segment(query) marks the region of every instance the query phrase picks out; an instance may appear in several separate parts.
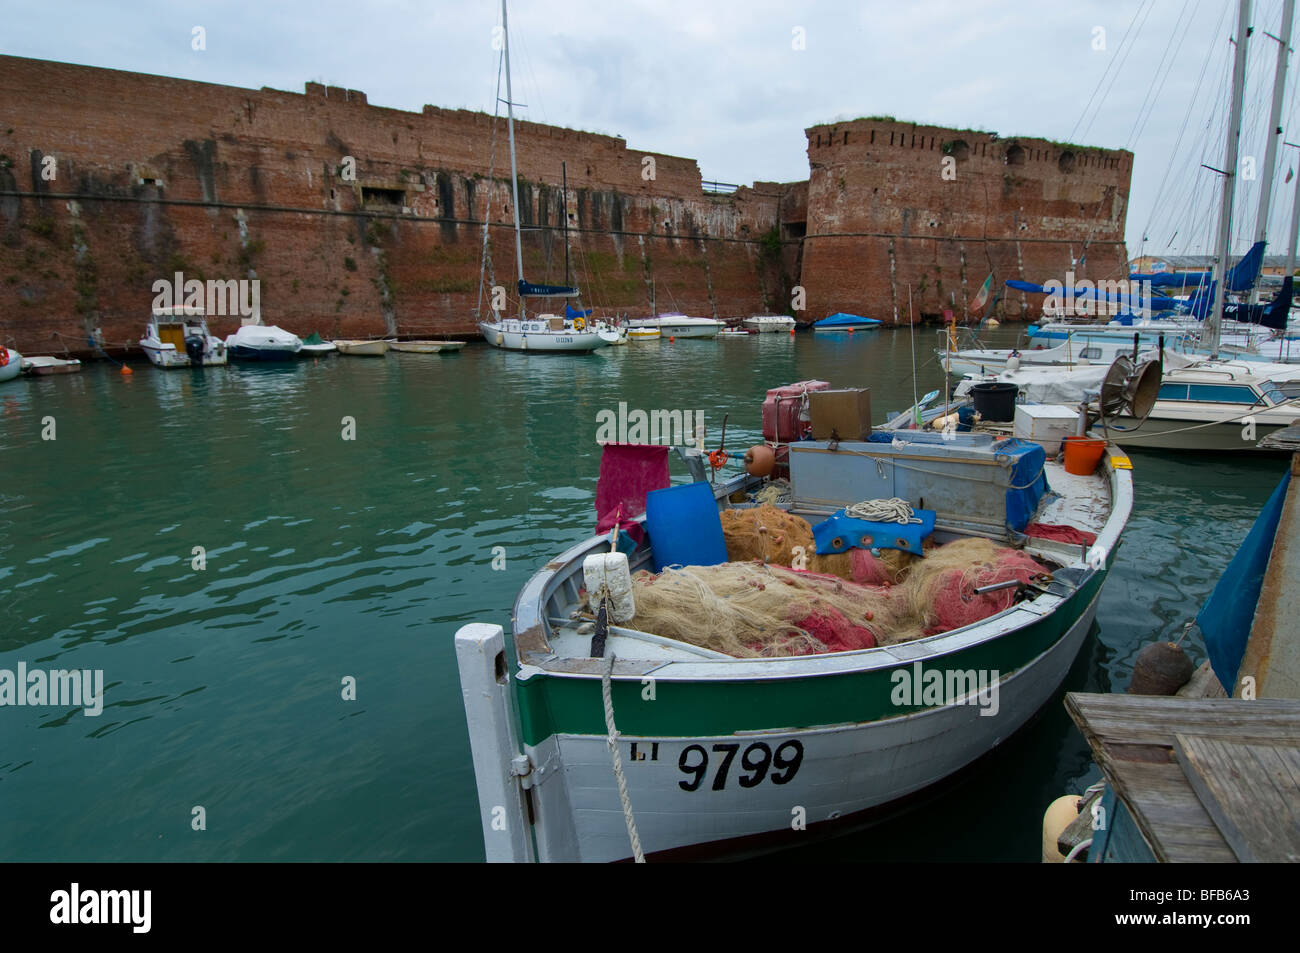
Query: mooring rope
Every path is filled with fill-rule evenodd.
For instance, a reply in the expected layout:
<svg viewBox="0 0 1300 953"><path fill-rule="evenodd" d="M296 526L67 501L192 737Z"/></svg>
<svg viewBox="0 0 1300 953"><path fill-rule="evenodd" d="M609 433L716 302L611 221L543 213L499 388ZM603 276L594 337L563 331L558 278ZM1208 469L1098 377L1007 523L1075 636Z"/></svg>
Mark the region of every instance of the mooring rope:
<svg viewBox="0 0 1300 953"><path fill-rule="evenodd" d="M845 514L849 517L879 523L919 524L923 522L920 518L916 518L912 507L907 501L899 498L869 500L853 504L845 508Z"/></svg>
<svg viewBox="0 0 1300 953"><path fill-rule="evenodd" d="M612 675L614 656L612 650L606 657L606 663L602 676L601 687L605 721L607 729L607 742L612 757L614 774L635 862L646 863L636 827L629 796L620 752L618 746L619 733L616 728L612 699Z"/></svg>

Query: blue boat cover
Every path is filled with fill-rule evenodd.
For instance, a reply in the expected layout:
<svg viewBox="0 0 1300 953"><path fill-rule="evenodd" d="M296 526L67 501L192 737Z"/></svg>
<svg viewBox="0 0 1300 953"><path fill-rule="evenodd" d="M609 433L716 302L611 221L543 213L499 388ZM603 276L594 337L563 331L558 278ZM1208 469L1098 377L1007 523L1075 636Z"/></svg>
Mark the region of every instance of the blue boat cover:
<svg viewBox="0 0 1300 953"><path fill-rule="evenodd" d="M645 528L649 535L655 572L672 565L715 565L729 561L717 504L711 485L705 482L694 482L651 491L646 494Z"/></svg>
<svg viewBox="0 0 1300 953"><path fill-rule="evenodd" d="M1038 443L1011 438L997 445L999 456L1009 457L1011 488L1006 491L1006 519L1008 527L1017 532L1022 532L1031 520L1042 497L1049 489L1044 470L1047 452Z"/></svg>
<svg viewBox="0 0 1300 953"><path fill-rule="evenodd" d="M1256 242L1240 260L1228 271L1227 290L1233 292L1241 292L1251 289L1259 278L1266 242ZM1208 285L1212 278L1212 273L1166 272L1148 274L1136 273L1130 274L1130 279L1137 281L1149 281L1153 287L1187 287Z"/></svg>
<svg viewBox="0 0 1300 953"><path fill-rule="evenodd" d="M1152 311L1168 311L1177 309L1180 303L1176 299L1161 295L1152 295L1149 300L1125 294L1104 294L1093 288L1084 286L1074 288L1073 297L1077 300L1098 300L1131 308L1148 309ZM1008 287L1029 293L1059 295L1064 293L1047 289L1045 286L1012 279L1005 282Z"/></svg>
<svg viewBox="0 0 1300 953"><path fill-rule="evenodd" d="M842 509L812 528L818 554L842 553L852 548L871 549L895 549L922 555L922 541L934 531L936 511L915 508L914 515L923 521L918 524L903 524L895 522L874 522L847 516Z"/></svg>
<svg viewBox="0 0 1300 953"><path fill-rule="evenodd" d="M1203 635L1212 668L1227 693L1231 696L1249 635L1277 529L1290 478L1288 472L1265 504L1257 520L1225 570L1196 619Z"/></svg>
<svg viewBox="0 0 1300 953"><path fill-rule="evenodd" d="M566 303L565 309L565 316L570 319L581 317L585 318L591 315L594 309L579 310Z"/></svg>
<svg viewBox="0 0 1300 953"><path fill-rule="evenodd" d="M878 325L882 323L879 319L872 319L841 312L831 315L819 321L815 322L814 327L834 327L842 325L863 324Z"/></svg>

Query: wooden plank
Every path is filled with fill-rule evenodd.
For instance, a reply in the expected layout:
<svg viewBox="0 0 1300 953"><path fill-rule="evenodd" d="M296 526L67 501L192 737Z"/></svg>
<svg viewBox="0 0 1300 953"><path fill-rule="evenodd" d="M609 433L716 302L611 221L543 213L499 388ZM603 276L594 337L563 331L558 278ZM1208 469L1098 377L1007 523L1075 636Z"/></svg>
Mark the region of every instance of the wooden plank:
<svg viewBox="0 0 1300 953"><path fill-rule="evenodd" d="M1230 863L1238 860L1189 784L1177 762L1161 765L1135 762L1115 765L1102 763L1102 768L1114 785L1117 793L1127 806L1133 820L1159 862L1206 863Z"/></svg>
<svg viewBox="0 0 1300 953"><path fill-rule="evenodd" d="M1240 860L1247 862L1300 862L1300 748L1298 739L1291 745L1264 745L1239 743L1181 733L1177 735L1175 751L1189 783L1224 838Z"/></svg>
<svg viewBox="0 0 1300 953"><path fill-rule="evenodd" d="M1223 737L1239 736L1283 742L1300 736L1300 699L1191 699L1163 696L1141 696L1068 693L1066 697L1067 710L1085 737L1100 744L1162 744L1172 748L1176 732Z"/></svg>

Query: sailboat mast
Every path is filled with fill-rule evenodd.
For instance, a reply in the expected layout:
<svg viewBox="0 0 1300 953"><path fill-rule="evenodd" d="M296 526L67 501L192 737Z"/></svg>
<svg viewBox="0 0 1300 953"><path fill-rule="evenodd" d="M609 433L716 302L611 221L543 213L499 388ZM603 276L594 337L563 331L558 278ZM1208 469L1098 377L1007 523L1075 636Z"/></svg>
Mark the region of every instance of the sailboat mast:
<svg viewBox="0 0 1300 953"><path fill-rule="evenodd" d="M1277 55L1273 93L1269 124L1269 135L1262 174L1260 201L1257 217L1256 242L1265 241L1272 194L1272 190L1278 147L1282 139L1281 114L1283 105L1285 80L1287 72L1295 5L1295 0L1284 0L1279 35L1276 39L1279 45Z"/></svg>
<svg viewBox="0 0 1300 953"><path fill-rule="evenodd" d="M516 148L513 121L513 100L511 80L509 45L509 37L506 0L502 0L503 49L504 53L507 94L508 120L508 132L510 156L517 268L517 274L520 281L524 280L518 194ZM523 312L522 295L521 297L521 316Z"/></svg>
<svg viewBox="0 0 1300 953"><path fill-rule="evenodd" d="M569 254L568 231L567 222L568 218L567 205L567 163L562 160L562 190L563 208L562 212L564 229L563 233L565 253L565 261L564 282L565 286L569 286L569 273L570 269Z"/></svg>
<svg viewBox="0 0 1300 953"><path fill-rule="evenodd" d="M1231 229L1231 220L1237 170L1244 85L1251 4L1250 0L1239 0L1239 12L1233 73L1233 85L1227 129L1223 186L1216 257L1217 280L1213 307L1208 319L1210 323L1210 357L1218 357L1221 326L1226 287L1227 264Z"/></svg>

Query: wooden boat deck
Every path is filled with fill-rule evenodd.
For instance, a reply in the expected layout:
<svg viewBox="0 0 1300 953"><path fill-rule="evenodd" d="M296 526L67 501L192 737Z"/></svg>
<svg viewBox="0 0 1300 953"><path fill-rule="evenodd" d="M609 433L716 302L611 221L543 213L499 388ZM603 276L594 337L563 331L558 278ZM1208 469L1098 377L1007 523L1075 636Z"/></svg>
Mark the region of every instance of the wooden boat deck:
<svg viewBox="0 0 1300 953"><path fill-rule="evenodd" d="M1131 819L1156 861L1171 862L1298 861L1300 853L1300 701L1289 699L1186 699L1152 696L1068 693L1064 704L1092 748L1094 757L1121 802L1124 816L1111 818L1113 830Z"/></svg>

